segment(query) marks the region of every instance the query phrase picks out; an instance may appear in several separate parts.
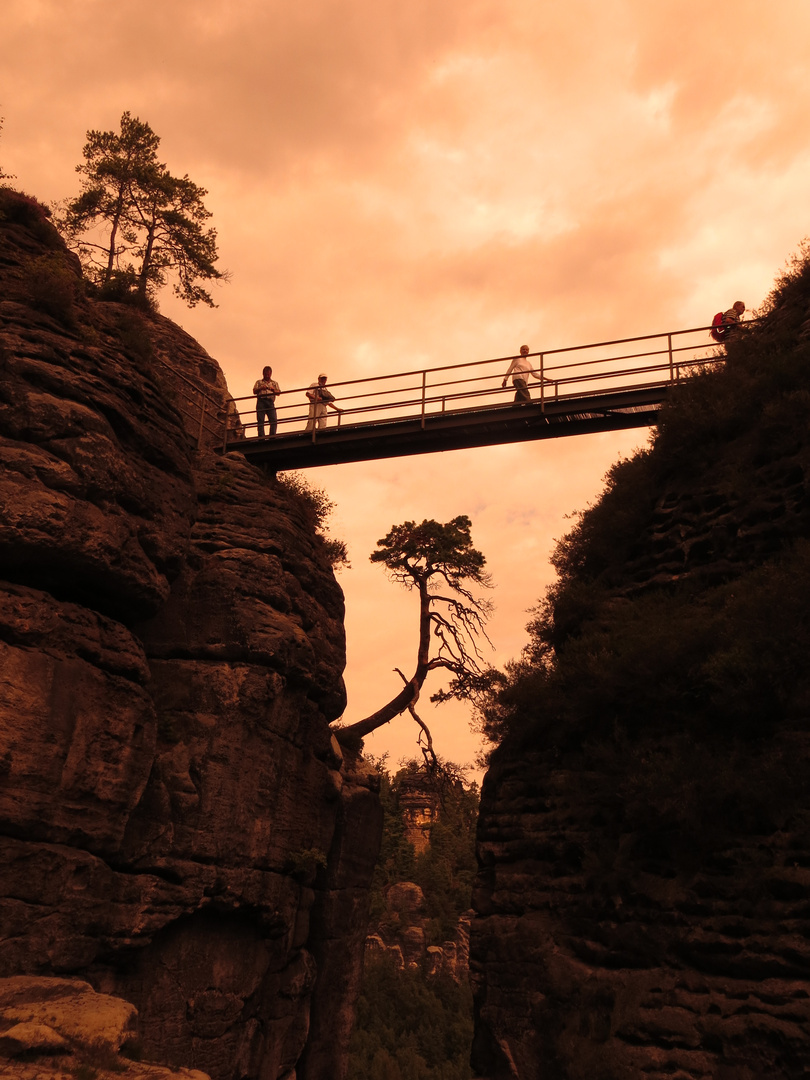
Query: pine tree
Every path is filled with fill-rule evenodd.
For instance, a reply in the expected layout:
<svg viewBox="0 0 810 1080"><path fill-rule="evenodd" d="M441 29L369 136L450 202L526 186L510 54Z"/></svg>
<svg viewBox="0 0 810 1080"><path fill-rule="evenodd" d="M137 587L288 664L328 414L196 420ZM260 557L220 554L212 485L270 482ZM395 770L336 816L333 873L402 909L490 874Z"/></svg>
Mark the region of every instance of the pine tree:
<svg viewBox="0 0 810 1080"><path fill-rule="evenodd" d="M214 267L218 257L215 229L204 227L211 215L202 202L207 192L185 176L175 178L157 156L160 139L148 124L123 112L119 131L88 131L79 172L83 177L81 193L68 203L59 223L83 260L86 270L104 290L134 294L144 303L165 283L169 274L176 276L175 291L190 307L202 302L213 307L213 300L200 281L227 280L227 275Z"/></svg>

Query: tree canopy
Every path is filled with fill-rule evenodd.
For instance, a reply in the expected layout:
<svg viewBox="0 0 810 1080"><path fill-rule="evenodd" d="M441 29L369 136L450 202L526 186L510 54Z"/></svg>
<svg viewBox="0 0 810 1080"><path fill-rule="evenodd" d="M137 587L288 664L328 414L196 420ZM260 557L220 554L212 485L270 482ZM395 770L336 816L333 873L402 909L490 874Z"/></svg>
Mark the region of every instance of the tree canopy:
<svg viewBox="0 0 810 1080"><path fill-rule="evenodd" d="M396 668L405 685L388 703L371 715L342 729L341 735L350 734L362 738L408 709L427 737L428 751L432 754L431 734L414 710L422 687L431 670L443 669L453 674L454 682L452 691L437 696L438 701L454 696L468 696L478 680L487 680L489 674L478 645L480 637L487 639L485 625L491 610L491 603L470 591L472 586L491 588L490 575L484 570L485 556L472 546L470 518L459 516L444 524L426 519L420 525L410 520L394 527L379 541L369 560L385 565L391 579L419 595L419 634L415 669L410 679Z"/></svg>
<svg viewBox="0 0 810 1080"><path fill-rule="evenodd" d="M201 302L214 307L213 300L201 282L227 280L227 275L214 266L218 258L215 229L205 226L211 215L202 202L208 191L192 182L187 175L175 178L157 156L160 140L148 124L123 112L119 132L88 130L82 163L76 169L83 177L80 195L68 202L59 224L78 251L88 273L105 289L135 293L143 302L166 283L169 274L175 278L174 291L191 307Z"/></svg>

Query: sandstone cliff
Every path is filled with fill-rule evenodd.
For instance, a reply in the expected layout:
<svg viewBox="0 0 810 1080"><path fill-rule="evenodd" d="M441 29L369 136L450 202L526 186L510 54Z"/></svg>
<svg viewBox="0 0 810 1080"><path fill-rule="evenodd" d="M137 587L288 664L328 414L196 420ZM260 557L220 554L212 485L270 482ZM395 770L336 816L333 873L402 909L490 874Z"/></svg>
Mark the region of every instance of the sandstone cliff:
<svg viewBox="0 0 810 1080"><path fill-rule="evenodd" d="M219 438L230 400L219 367L192 339L166 319L88 297L78 265L32 200L3 191L0 210L0 701L0 975L81 975L100 991L120 995L138 1007L144 1052L154 1060L201 1069L213 1077L314 1080L342 1076L366 928L368 891L382 823L374 783L360 765L346 764L327 727L344 708L343 598L306 505L235 454L219 457L208 447Z"/></svg>
<svg viewBox="0 0 810 1080"><path fill-rule="evenodd" d="M471 958L476 1000L475 1074L488 1080L626 1080L630 1077L741 1080L807 1076L810 1069L810 690L807 662L810 638L810 272L805 264L780 283L765 321L729 344L726 370L708 371L687 386L669 409L651 451L615 469L602 501L586 514L556 555L562 579L533 625L532 647L492 715L503 737L483 785Z"/></svg>

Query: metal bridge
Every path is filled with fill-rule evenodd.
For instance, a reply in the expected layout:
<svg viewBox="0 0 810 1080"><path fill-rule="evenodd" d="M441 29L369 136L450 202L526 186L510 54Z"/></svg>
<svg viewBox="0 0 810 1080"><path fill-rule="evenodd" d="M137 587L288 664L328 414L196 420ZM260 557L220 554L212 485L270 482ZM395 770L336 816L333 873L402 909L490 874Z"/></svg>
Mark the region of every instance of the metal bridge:
<svg viewBox="0 0 810 1080"><path fill-rule="evenodd" d="M276 402L279 432L273 437L258 438L253 396L229 400L225 409L220 399L215 410L208 394L199 394L195 405L188 401L189 417L199 409L199 443L217 444L223 452L238 450L252 462L278 471L654 425L663 401L672 387L691 372L726 359L723 350L706 341L710 326L529 353L537 377L530 380L531 403L517 404L511 382L501 387L512 356L328 383L341 413L328 408L327 427L306 431L309 407L305 386L285 389Z"/></svg>

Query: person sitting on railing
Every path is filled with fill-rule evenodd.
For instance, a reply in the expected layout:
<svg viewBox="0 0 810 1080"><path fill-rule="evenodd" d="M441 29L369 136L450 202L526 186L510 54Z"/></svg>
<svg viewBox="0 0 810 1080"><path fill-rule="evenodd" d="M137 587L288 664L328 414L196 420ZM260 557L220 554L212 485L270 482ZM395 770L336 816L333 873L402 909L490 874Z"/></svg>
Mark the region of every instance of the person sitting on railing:
<svg viewBox="0 0 810 1080"><path fill-rule="evenodd" d="M320 429L325 427L327 422L327 405L338 412L344 411L336 405L334 395L326 387L327 375L320 374L316 382L312 383L306 393L310 402L308 419L306 427L307 432L313 431L316 426Z"/></svg>
<svg viewBox="0 0 810 1080"><path fill-rule="evenodd" d="M512 376L513 385L516 391L514 400L514 404L529 403L532 399L528 387L529 376L533 376L540 382L551 382L552 380L545 378L541 373L536 371L528 358L529 350L529 345L521 345L520 350L520 356L515 358L511 363L502 382L502 388L506 388L508 377Z"/></svg>
<svg viewBox="0 0 810 1080"><path fill-rule="evenodd" d="M270 436L275 436L277 428L277 415L274 402L276 397L281 393L279 385L272 377L272 368L267 366L263 368L262 379L256 382L253 389L253 394L257 397L256 411L258 434L260 438L265 437L264 420L268 419L270 430Z"/></svg>

